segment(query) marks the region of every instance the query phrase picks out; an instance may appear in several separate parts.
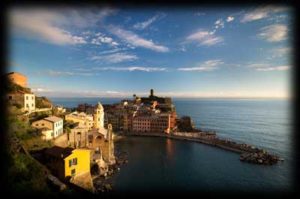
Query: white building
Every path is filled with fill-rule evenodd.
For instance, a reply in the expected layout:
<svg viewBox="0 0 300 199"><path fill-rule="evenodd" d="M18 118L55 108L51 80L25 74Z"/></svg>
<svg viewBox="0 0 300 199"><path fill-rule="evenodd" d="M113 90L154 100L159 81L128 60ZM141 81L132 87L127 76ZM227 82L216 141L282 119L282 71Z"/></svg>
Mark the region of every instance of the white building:
<svg viewBox="0 0 300 199"><path fill-rule="evenodd" d="M17 92L12 92L7 94L8 101L12 104L19 104L22 108L23 111L28 111L30 112L35 110L35 95L32 93L20 91L15 91Z"/></svg>
<svg viewBox="0 0 300 199"><path fill-rule="evenodd" d="M43 134L45 139L47 140L55 138L62 134L63 134L63 119L55 116L50 116L43 119L36 121L32 123L32 126L36 128L41 129L42 133Z"/></svg>
<svg viewBox="0 0 300 199"><path fill-rule="evenodd" d="M35 110L35 96L36 95L27 93L25 94L24 95L24 109L25 111L29 111L30 112Z"/></svg>

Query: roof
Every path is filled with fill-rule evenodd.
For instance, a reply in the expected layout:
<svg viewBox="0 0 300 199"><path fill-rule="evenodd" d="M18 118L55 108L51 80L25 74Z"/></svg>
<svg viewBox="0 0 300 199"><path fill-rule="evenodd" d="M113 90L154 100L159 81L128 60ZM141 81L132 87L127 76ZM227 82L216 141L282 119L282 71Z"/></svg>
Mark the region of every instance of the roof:
<svg viewBox="0 0 300 199"><path fill-rule="evenodd" d="M43 119L51 122L57 122L63 120L62 118L54 116L50 116Z"/></svg>
<svg viewBox="0 0 300 199"><path fill-rule="evenodd" d="M64 147L55 146L47 149L46 148L45 154L55 157L63 159L71 154L74 149L69 147L63 148Z"/></svg>

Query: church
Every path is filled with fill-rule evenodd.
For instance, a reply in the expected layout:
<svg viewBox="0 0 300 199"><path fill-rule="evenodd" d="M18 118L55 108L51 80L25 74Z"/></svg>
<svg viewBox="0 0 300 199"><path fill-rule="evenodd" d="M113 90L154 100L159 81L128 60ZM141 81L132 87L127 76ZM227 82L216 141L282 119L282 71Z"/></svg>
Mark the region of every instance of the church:
<svg viewBox="0 0 300 199"><path fill-rule="evenodd" d="M69 136L68 140L70 145L76 148L85 148L92 149L93 153L93 160L96 162L103 162L100 164L104 165L103 161L109 165L115 164L114 148L113 137L113 130L111 125L109 124L107 129L104 128L104 109L101 103L99 101L98 104L94 107L93 114L87 114L83 112L77 113L79 112L73 112L65 116L66 121L70 121L74 122L78 126L76 126L70 130Z"/></svg>

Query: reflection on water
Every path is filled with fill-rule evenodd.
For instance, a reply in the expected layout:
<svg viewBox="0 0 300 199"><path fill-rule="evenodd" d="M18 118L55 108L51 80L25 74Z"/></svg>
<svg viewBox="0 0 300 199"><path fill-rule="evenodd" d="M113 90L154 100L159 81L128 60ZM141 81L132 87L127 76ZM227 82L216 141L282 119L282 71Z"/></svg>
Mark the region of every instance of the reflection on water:
<svg viewBox="0 0 300 199"><path fill-rule="evenodd" d="M173 159L174 157L173 158L174 154L174 148L173 143L171 139L166 139L166 148L167 156L169 159Z"/></svg>

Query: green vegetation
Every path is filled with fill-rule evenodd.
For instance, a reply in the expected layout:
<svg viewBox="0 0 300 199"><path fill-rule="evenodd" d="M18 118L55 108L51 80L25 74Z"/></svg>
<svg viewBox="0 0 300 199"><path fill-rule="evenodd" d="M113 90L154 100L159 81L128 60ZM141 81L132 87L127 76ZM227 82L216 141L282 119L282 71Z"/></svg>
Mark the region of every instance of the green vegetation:
<svg viewBox="0 0 300 199"><path fill-rule="evenodd" d="M43 96L41 97L36 97L36 108L51 108L52 106L52 102L47 98Z"/></svg>
<svg viewBox="0 0 300 199"><path fill-rule="evenodd" d="M9 137L8 156L9 160L8 161L8 177L9 175L8 183L14 187L14 192L18 193L31 194L32 192L37 193L45 193L49 195L50 191L47 185L46 174L47 170L29 155L26 153L26 149L40 149L47 146L49 147L52 144L41 140L39 133L31 127L27 118L21 115L21 113L19 109L15 107L8 107L8 115L6 119L8 126L8 139Z"/></svg>
<svg viewBox="0 0 300 199"><path fill-rule="evenodd" d="M28 93L32 92L31 91L31 90L30 88L26 88L14 83L10 81L8 81L7 91L8 93L11 92L22 91Z"/></svg>
<svg viewBox="0 0 300 199"><path fill-rule="evenodd" d="M51 115L51 111L46 111L48 112L36 112L32 114L31 113L30 122L31 123L35 121L40 120Z"/></svg>

